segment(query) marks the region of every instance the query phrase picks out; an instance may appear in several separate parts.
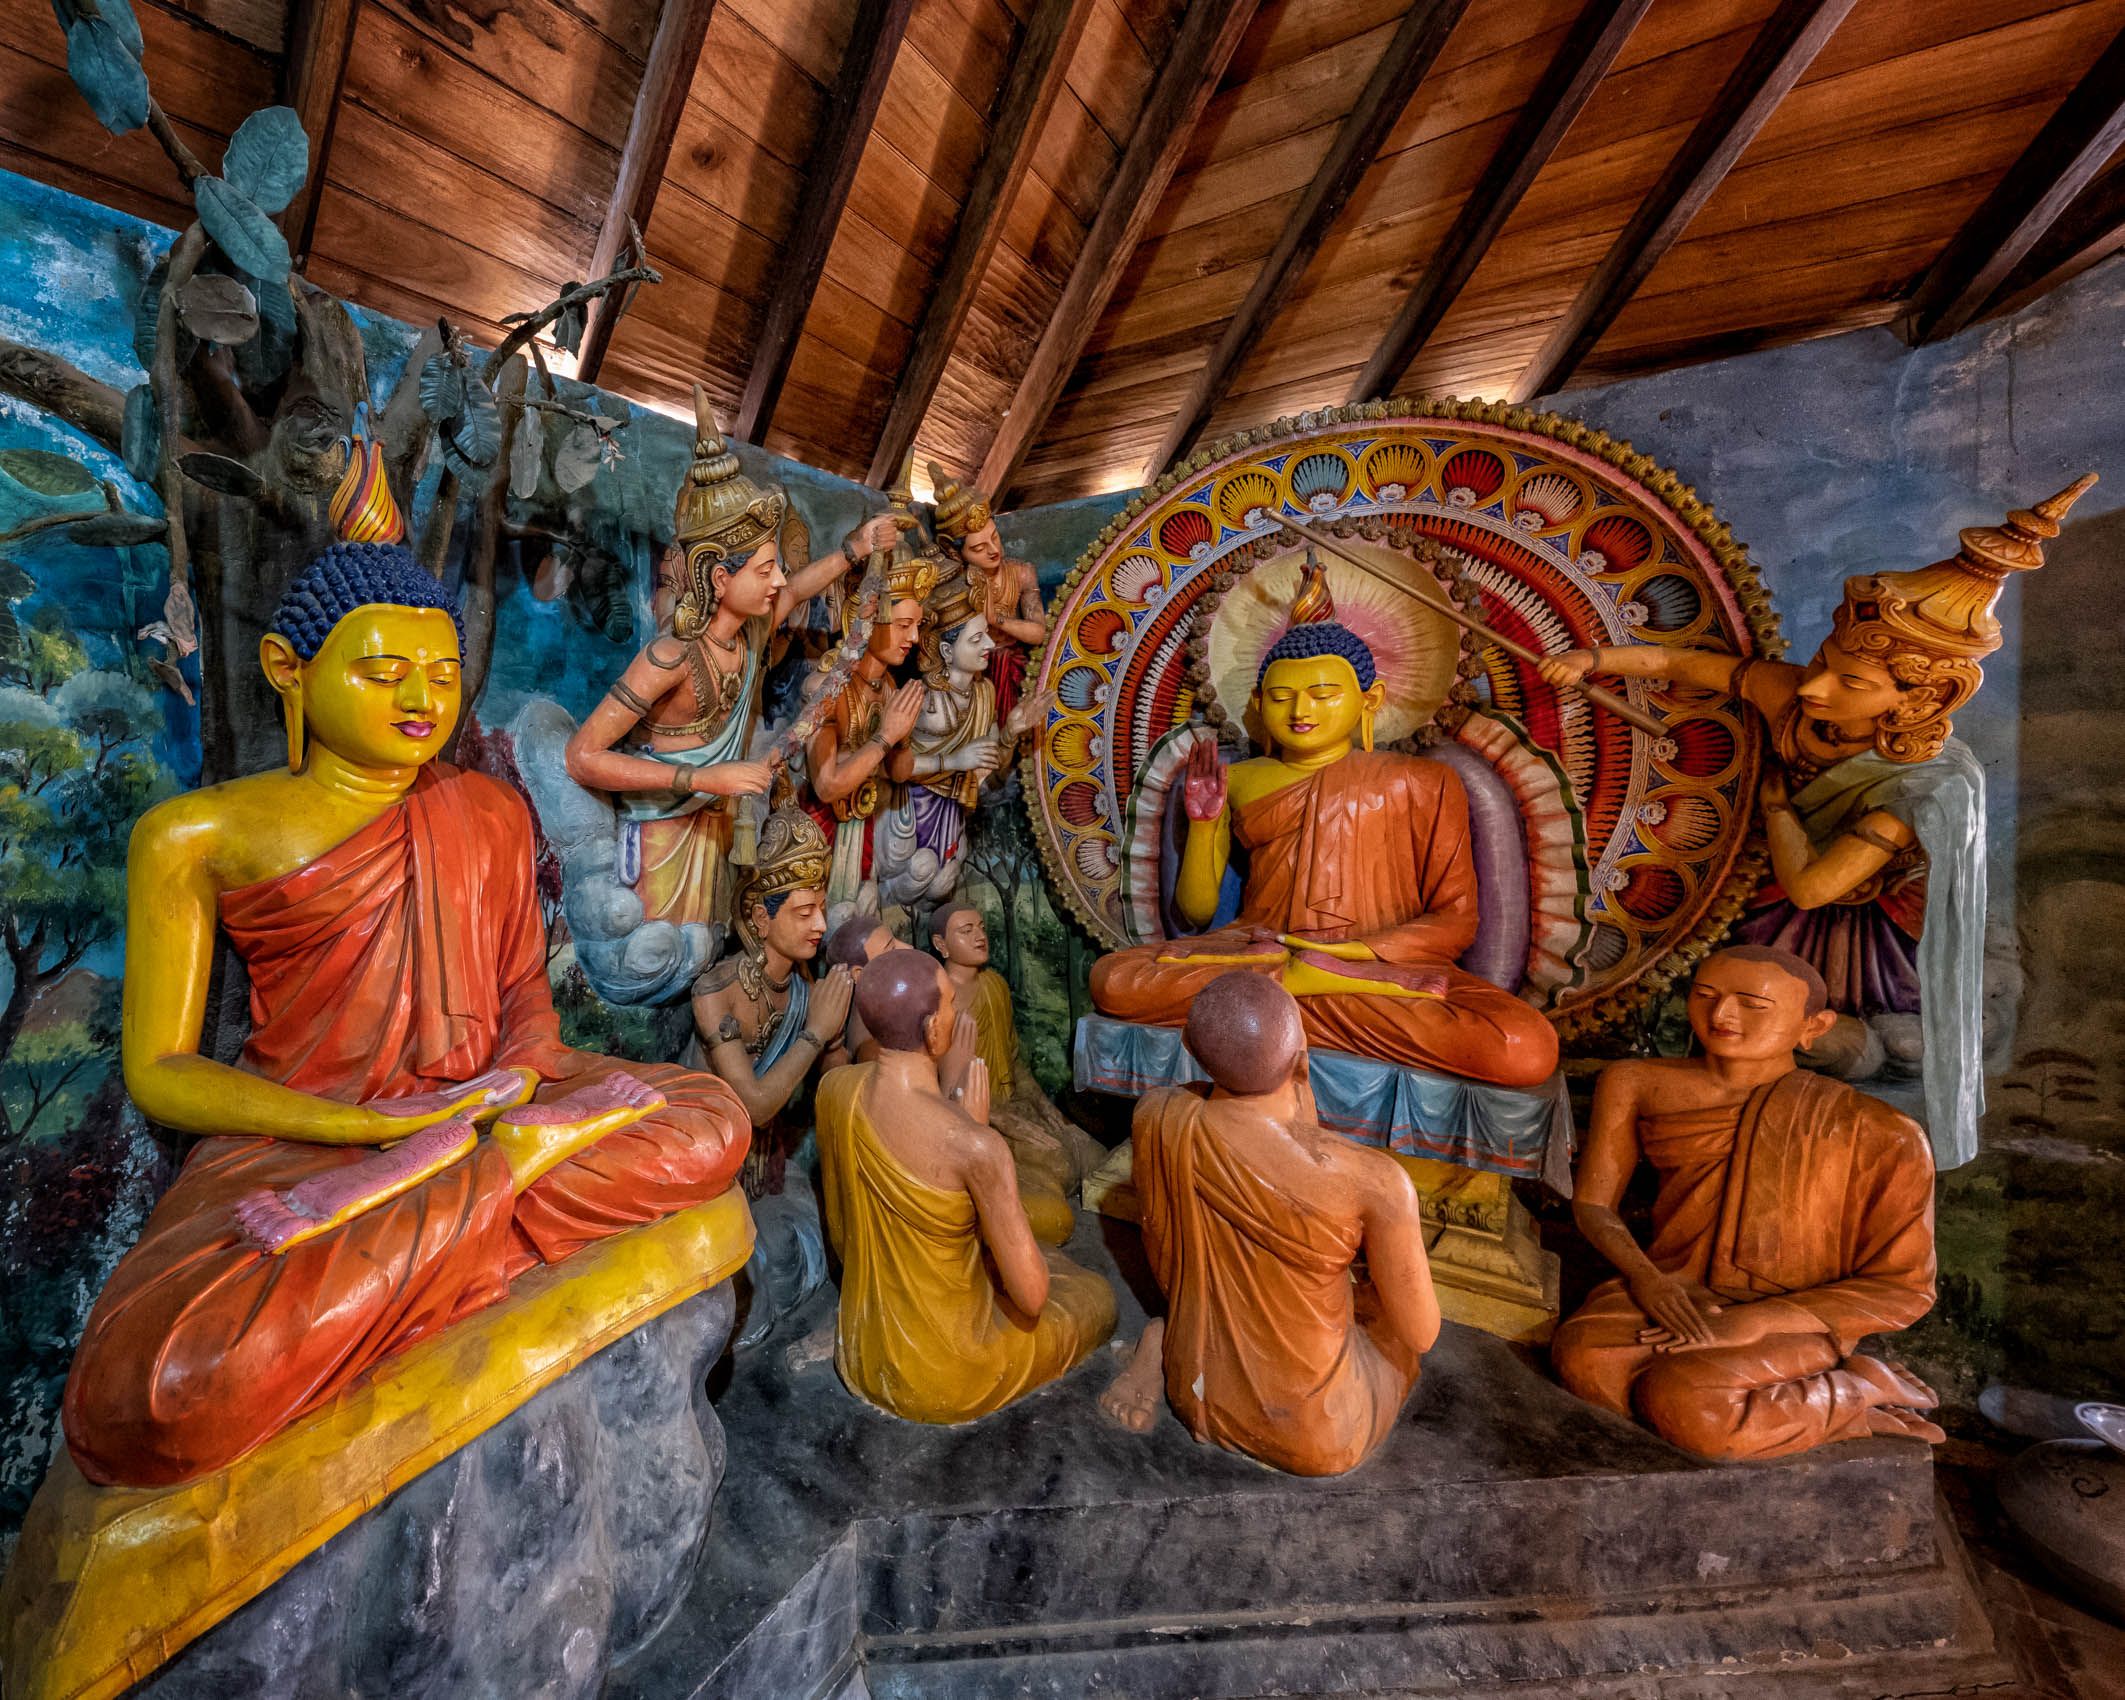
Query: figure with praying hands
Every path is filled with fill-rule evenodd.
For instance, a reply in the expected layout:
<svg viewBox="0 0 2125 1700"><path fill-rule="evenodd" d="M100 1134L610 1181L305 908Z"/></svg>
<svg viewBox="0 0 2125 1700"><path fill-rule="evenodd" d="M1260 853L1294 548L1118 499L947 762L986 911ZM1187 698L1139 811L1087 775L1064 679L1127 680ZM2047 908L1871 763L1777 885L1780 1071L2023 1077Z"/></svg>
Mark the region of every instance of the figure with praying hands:
<svg viewBox="0 0 2125 1700"><path fill-rule="evenodd" d="M994 691L996 716L1008 720L1020 702L1030 651L1045 641L1048 625L1034 564L1007 555L987 498L952 481L937 463L928 465L935 495L933 526L940 546L957 565L973 610L981 614L993 647L984 667Z"/></svg>
<svg viewBox="0 0 2125 1700"><path fill-rule="evenodd" d="M1839 1081L1797 1068L1793 1054L1834 1020L1822 979L1805 960L1771 947L1743 945L1717 952L1700 967L1689 990L1689 1018L1701 1056L1613 1062L1600 1074L1573 1200L1574 1221L1619 1273L1559 1327L1551 1352L1559 1379L1579 1397L1641 1421L1684 1450L1720 1459L1766 1459L1865 1434L1944 1438L1926 1416L1936 1398L1914 1375L1861 1348L1866 1338L1911 1326L1934 1303L1933 1164L1923 1133L1909 1117ZM1641 1161L1659 1175L1650 1242L1641 1247L1618 1211L1626 1188Z"/></svg>
<svg viewBox="0 0 2125 1700"><path fill-rule="evenodd" d="M1806 959L1825 980L1836 1015L1805 1060L1847 1078L1867 1078L1887 1067L1923 1072L1928 1131L1944 1168L1974 1157L1983 1102L1981 1016L1985 883L1983 775L1975 757L1952 733L1952 717L1982 685L1981 662L2003 642L1994 607L2011 576L2043 566L2043 545L2095 478L2092 474L1999 525L1966 528L1956 556L1916 571L1870 573L1849 578L1831 632L1807 666L1653 644L1569 650L1541 663L1542 677L1562 687L1594 675L1670 683L1742 698L1762 718L1776 759L1759 795L1773 870L1736 931L1741 940L1783 948Z"/></svg>
<svg viewBox="0 0 2125 1700"><path fill-rule="evenodd" d="M591 1056L563 1044L551 998L528 811L509 786L440 760L461 712L461 629L452 596L401 547L346 543L326 549L291 582L260 644L261 665L284 710L287 766L178 796L143 815L130 846L122 1056L127 1089L149 1119L198 1142L95 1303L71 1368L61 1413L69 1450L90 1482L149 1487L184 1482L227 1465L397 1352L502 1298L517 1275L726 1191L748 1150L749 1118L729 1086L696 1070ZM251 1033L235 1065L200 1050L218 925L249 972Z"/></svg>
<svg viewBox="0 0 2125 1700"><path fill-rule="evenodd" d="M756 1197L779 1192L798 1128L791 1113L823 1058L838 1059L853 992L853 970L831 965L814 980L809 974L826 934L825 888L832 853L812 816L785 801L770 813L759 838L755 862L739 871L733 898L733 925L740 947L703 974L694 987L695 1055L738 1094L756 1132L746 1171L747 1190Z"/></svg>
<svg viewBox="0 0 2125 1700"><path fill-rule="evenodd" d="M820 1083L816 1111L828 1232L843 1265L834 1360L845 1384L861 1398L910 1421L950 1424L982 1417L1064 1374L1110 1337L1118 1314L1115 1295L1103 1277L1040 1245L1027 1218L1009 1148L990 1128L987 1068L977 1058L959 1088L945 1089L938 1073L958 1016L955 987L936 958L900 947L869 961L857 981L856 1006L879 1049L875 1060L835 1069Z"/></svg>
<svg viewBox="0 0 2125 1700"><path fill-rule="evenodd" d="M1226 767L1207 738L1191 752L1183 784L1187 823L1174 904L1191 926L1214 920L1226 871L1241 851L1245 859L1239 914L1232 924L1197 936L1147 943L1103 956L1093 966L1090 994L1103 1014L1178 1028L1203 989L1233 966L1271 976L1297 997L1308 1043L1490 1084L1526 1089L1547 1082L1557 1067L1556 1032L1533 1005L1455 966L1478 932L1477 886L1467 796L1455 771L1441 763L1372 747L1372 724L1385 699L1370 648L1336 620L1324 571L1314 563L1307 570L1288 625L1260 662L1253 705L1272 749Z"/></svg>
<svg viewBox="0 0 2125 1700"><path fill-rule="evenodd" d="M1321 1128L1307 1083L1307 1057L1300 1003L1269 976L1230 969L1205 986L1190 1009L1183 1040L1210 1078L1210 1087L1162 1087L1140 1098L1133 1118L1134 1178L1147 1257L1165 1299L1166 1315L1148 1323L1129 1366L1100 1399L1106 1414L1132 1432L1152 1428L1162 1395L1194 1436L1299 1475L1337 1475L1363 1463L1392 1429L1441 1326L1416 1191L1396 1159Z"/></svg>
<svg viewBox="0 0 2125 1700"><path fill-rule="evenodd" d="M619 874L641 900L644 920L723 926L728 920L735 821L739 798L765 796L770 778L768 764L750 758L764 678L789 620L810 600L894 545L912 516L878 515L855 529L835 554L810 561L808 533L781 486L758 487L739 467L698 384L695 389L697 432L692 463L677 502L674 547L683 559L683 580L668 626L646 645L565 745L566 772L580 786L612 795L620 812Z"/></svg>

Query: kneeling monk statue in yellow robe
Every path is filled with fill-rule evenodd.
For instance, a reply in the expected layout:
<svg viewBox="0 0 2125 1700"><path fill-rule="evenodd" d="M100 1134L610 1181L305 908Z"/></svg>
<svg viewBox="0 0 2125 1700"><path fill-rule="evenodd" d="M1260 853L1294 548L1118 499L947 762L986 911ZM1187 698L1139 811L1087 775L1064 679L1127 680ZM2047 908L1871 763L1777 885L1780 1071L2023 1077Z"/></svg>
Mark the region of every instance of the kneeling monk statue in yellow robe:
<svg viewBox="0 0 2125 1700"><path fill-rule="evenodd" d="M155 1123L202 1137L91 1311L63 1398L64 1435L91 1482L146 1486L179 1483L227 1465L394 1353L503 1297L515 1276L621 1230L711 1199L727 1188L747 1152L749 1119L730 1087L706 1074L585 1054L562 1044L550 994L527 808L499 781L437 761L460 716L461 638L455 607L402 547L349 543L329 548L292 582L261 644L262 666L285 706L289 767L194 791L149 810L134 831L129 866L122 1061L128 1091ZM252 1033L237 1065L199 1054L217 920L250 972Z"/></svg>
<svg viewBox="0 0 2125 1700"><path fill-rule="evenodd" d="M821 1083L815 1102L828 1231L843 1263L835 1359L844 1383L862 1398L908 1420L946 1425L982 1417L1062 1375L1110 1337L1117 1319L1116 1297L1104 1278L1039 1245L1028 1219L1010 1149L986 1124L989 1106L988 1068L977 1058L969 1064L963 1086L949 1097L938 1083L938 1062L953 1041L954 987L935 958L903 948L887 951L861 970L856 1007L880 1051L875 1061L834 1069Z"/></svg>
<svg viewBox="0 0 2125 1700"><path fill-rule="evenodd" d="M1453 965L1478 932L1477 884L1466 793L1446 765L1371 748L1373 718L1385 699L1369 646L1334 619L1325 579L1310 569L1287 632L1269 648L1258 675L1255 708L1275 751L1224 768L1208 739L1191 752L1183 781L1188 826L1175 895L1176 908L1193 926L1212 920L1234 839L1250 854L1236 923L1198 937L1146 944L1105 956L1092 967L1091 994L1100 1011L1120 1019L1178 1027L1201 990L1230 967L1276 975L1299 998L1308 1044L1506 1087L1532 1087L1549 1079L1557 1065L1557 1037L1545 1017L1521 999Z"/></svg>
<svg viewBox="0 0 2125 1700"><path fill-rule="evenodd" d="M1933 1163L1924 1133L1907 1115L1834 1079L1797 1069L1794 1051L1820 1037L1834 1019L1823 980L1803 959L1768 946L1735 946L1710 957L1690 986L1689 1017L1702 1057L1617 1061L1601 1073L1575 1190L1574 1217L1590 1241L1620 1272L1559 1328L1551 1350L1559 1379L1580 1397L1641 1420L1684 1450L1723 1459L1771 1458L1870 1433L1942 1440L1942 1431L1919 1413L1935 1405L1934 1394L1910 1373L1857 1349L1865 1337L1910 1326L1934 1303ZM1642 1156L1659 1174L1651 1243L1641 1249L1616 1209Z"/></svg>
<svg viewBox="0 0 2125 1700"><path fill-rule="evenodd" d="M1307 1058L1297 1000L1264 976L1233 970L1211 983L1193 1004L1184 1039L1214 1087L1161 1088L1140 1099L1133 1120L1134 1167L1146 1253L1169 1313L1147 1325L1130 1366L1100 1399L1104 1412L1132 1432L1151 1430L1161 1390L1193 1435L1298 1475L1333 1475L1356 1468L1390 1433L1441 1326L1415 1190L1396 1160L1319 1127L1307 1078Z"/></svg>

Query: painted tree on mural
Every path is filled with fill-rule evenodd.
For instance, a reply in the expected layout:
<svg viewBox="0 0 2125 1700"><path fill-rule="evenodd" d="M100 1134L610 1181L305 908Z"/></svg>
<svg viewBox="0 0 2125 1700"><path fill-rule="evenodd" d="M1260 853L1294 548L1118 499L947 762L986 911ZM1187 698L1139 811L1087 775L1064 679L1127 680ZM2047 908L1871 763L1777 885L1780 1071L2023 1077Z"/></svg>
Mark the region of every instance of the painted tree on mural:
<svg viewBox="0 0 2125 1700"><path fill-rule="evenodd" d="M370 426L368 358L360 328L342 301L293 273L288 242L276 222L307 178L310 143L291 108L264 108L239 126L215 170L191 151L153 99L129 0L54 0L68 36L70 74L100 122L117 135L145 126L168 156L198 215L142 284L133 342L146 379L127 393L93 379L51 352L0 338L0 391L26 399L116 452L161 498L162 516L112 515L105 529L130 522L127 544L153 537L167 549L167 595L152 631L166 678L196 649L201 654L203 777L211 781L266 765L277 750L277 709L251 658L286 579L331 538L330 500L362 438L374 441L399 511L413 516L426 489L425 516L411 526L421 560L441 577L448 564L462 497L472 499L462 557L468 701L476 697L492 651L496 564L505 541L543 532L561 554L590 556L597 537L595 483L617 462L623 419L592 407L586 388L555 378L538 339L574 352L591 303L611 295L615 309L657 272L639 262L639 238L619 269L519 316L500 347L482 357L444 320L417 343L401 380ZM655 513L628 513L638 531L655 530Z"/></svg>

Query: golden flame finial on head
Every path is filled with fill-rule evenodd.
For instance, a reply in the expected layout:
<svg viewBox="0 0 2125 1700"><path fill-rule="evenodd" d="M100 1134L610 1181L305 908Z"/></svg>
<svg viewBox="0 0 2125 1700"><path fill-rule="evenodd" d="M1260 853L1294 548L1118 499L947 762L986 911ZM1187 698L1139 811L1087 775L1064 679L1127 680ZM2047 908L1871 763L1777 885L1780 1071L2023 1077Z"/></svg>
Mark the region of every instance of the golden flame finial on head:
<svg viewBox="0 0 2125 1700"><path fill-rule="evenodd" d="M934 528L939 539L955 546L990 523L992 515L987 499L978 491L961 486L947 475L939 463L932 461L928 465L934 492Z"/></svg>
<svg viewBox="0 0 2125 1700"><path fill-rule="evenodd" d="M757 955L763 944L751 918L754 906L801 889L824 891L831 872L832 849L814 817L785 797L777 801L759 830L754 863L741 870L733 888L732 923L746 954Z"/></svg>
<svg viewBox="0 0 2125 1700"><path fill-rule="evenodd" d="M1951 729L1951 716L1983 683L1979 663L2001 646L2003 632L1994 610L2008 576L2044 566L2043 543L2058 536L2065 513L2097 480L2092 472L2032 508L2013 510L2002 525L1964 528L1956 555L1918 570L1861 574L1848 579L1833 625L1835 641L1846 653L1884 666L1904 689L1904 702L1880 721L1876 747L1892 761L1917 761L1937 755Z"/></svg>
<svg viewBox="0 0 2125 1700"><path fill-rule="evenodd" d="M1325 565L1319 560L1315 550L1310 545L1307 550L1299 589L1294 598L1289 617L1291 625L1335 622L1336 614L1332 594L1327 583Z"/></svg>

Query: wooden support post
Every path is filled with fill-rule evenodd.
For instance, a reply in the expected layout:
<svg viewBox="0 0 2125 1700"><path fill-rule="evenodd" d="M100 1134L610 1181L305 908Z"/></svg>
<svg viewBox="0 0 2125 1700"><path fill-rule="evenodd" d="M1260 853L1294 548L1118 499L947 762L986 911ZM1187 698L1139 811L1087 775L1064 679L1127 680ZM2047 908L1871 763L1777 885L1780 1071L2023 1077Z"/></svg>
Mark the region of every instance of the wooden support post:
<svg viewBox="0 0 2125 1700"><path fill-rule="evenodd" d="M758 444L770 426L863 150L867 144L911 10L911 0L859 0L858 12L820 136L813 143L811 162L782 257L782 271L766 307L761 335L733 429L735 437Z"/></svg>
<svg viewBox="0 0 2125 1700"><path fill-rule="evenodd" d="M714 10L715 0L663 0L624 142L612 193L602 221L587 275L602 278L618 268L622 251L635 231L648 227ZM585 382L596 382L625 298L616 291L594 301L578 356L576 375Z"/></svg>
<svg viewBox="0 0 2125 1700"><path fill-rule="evenodd" d="M1440 246L1350 391L1349 401L1358 402L1393 394L1413 359L1446 315L1630 37L1653 0L1590 0L1575 22Z"/></svg>
<svg viewBox="0 0 2125 1700"><path fill-rule="evenodd" d="M282 64L281 91L283 102L295 111L311 144L310 168L303 184L280 216L296 269L304 268L314 241L318 207L326 179L329 154L361 0L291 0L287 15L287 44Z"/></svg>
<svg viewBox="0 0 2125 1700"><path fill-rule="evenodd" d="M867 482L881 489L898 473L911 451L998 241L1091 11L1091 0L1042 0L1015 47L1010 78L999 97L991 121L986 148L962 208L951 247L930 286L928 302L907 359L897 380L893 401L868 469Z"/></svg>
<svg viewBox="0 0 2125 1700"><path fill-rule="evenodd" d="M1399 26L1241 304L1143 473L1147 485L1193 447L1259 338L1284 305L1383 144L1436 61L1469 0L1416 0Z"/></svg>
<svg viewBox="0 0 2125 1700"><path fill-rule="evenodd" d="M1855 0L1781 0L1653 190L1649 192L1538 355L1513 387L1512 400L1523 401L1561 389L1696 215L1853 7Z"/></svg>
<svg viewBox="0 0 2125 1700"><path fill-rule="evenodd" d="M1037 434L1061 396L1078 359L1158 205L1194 129L1255 13L1256 0L1190 0L1058 303L983 462L978 482L1001 505Z"/></svg>
<svg viewBox="0 0 2125 1700"><path fill-rule="evenodd" d="M1915 346L1951 337L1974 320L2125 140L2125 31L2121 31L1940 255L1913 293L1908 337Z"/></svg>

